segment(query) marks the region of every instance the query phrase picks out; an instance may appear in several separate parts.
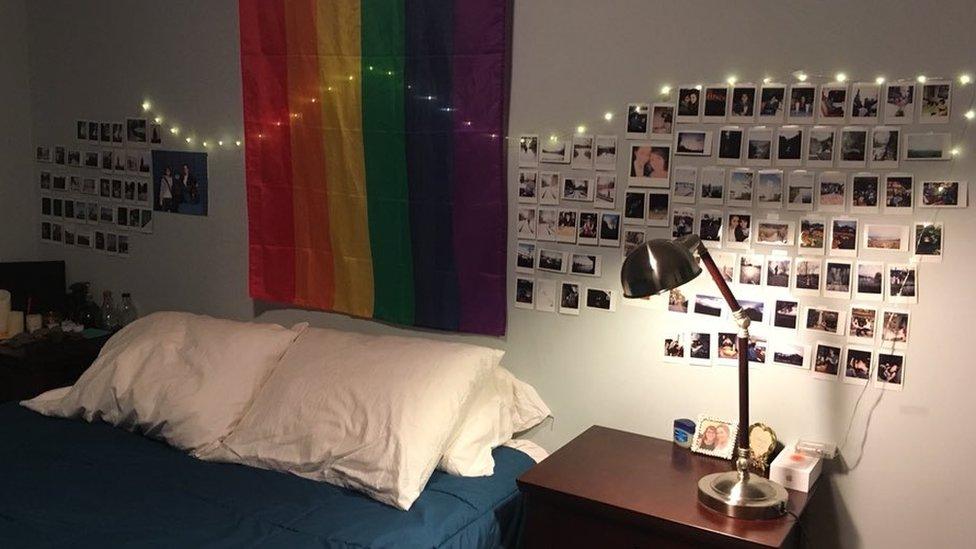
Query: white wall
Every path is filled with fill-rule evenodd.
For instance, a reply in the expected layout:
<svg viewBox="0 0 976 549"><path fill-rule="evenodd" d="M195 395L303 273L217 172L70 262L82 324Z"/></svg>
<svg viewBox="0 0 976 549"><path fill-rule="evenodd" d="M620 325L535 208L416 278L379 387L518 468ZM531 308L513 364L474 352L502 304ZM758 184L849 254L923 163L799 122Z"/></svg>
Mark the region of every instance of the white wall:
<svg viewBox="0 0 976 549"><path fill-rule="evenodd" d="M620 121L605 127L601 113L611 109L620 117L627 101L654 99L660 85L722 80L732 72L744 81L769 75L786 77L795 68L826 76L841 69L855 78L910 76L921 72L949 77L973 69L975 9L969 0L928 3L924 14L911 2L672 2L565 0L516 0L510 134L566 132L583 122L596 132L621 130ZM976 494L967 466L976 444L963 420L976 412L968 384L969 346L965 344L976 319L976 296L969 288L976 224L968 210L939 213L947 228L947 258L941 265L924 265L921 271L921 303L913 308L913 332L904 392L883 394L869 388L858 408L840 469L824 482L807 526L819 546L871 547L966 546L976 537L976 527L966 506ZM137 113L144 96L150 98L166 118L211 137L238 135L242 127L236 10L234 0L152 2L107 0L94 3L42 0L30 3L34 130L38 142L68 141L75 118L116 119ZM674 320L663 313L623 306L613 315L586 312L577 318L512 309L506 339L460 337L507 349L506 365L538 388L557 416L532 436L551 449L561 445L593 423L667 438L671 419L707 412L735 417L734 371L662 364L655 349L665 326ZM246 296L246 229L242 155L237 151L215 151L210 156L211 216L205 219L159 215L152 237L135 237L132 257L126 260L42 245L44 257L68 257L70 279L94 279L97 289L132 290L142 310L183 309L230 317L292 322L300 320L373 332L391 332L387 326L323 313L256 308ZM753 375L753 418L771 424L785 441L804 436L842 442L860 389L770 368ZM963 179L976 167L976 145L951 167ZM607 253L602 284L615 286L618 263ZM949 165L919 167L919 176L944 175ZM956 110L972 101L972 86L958 93Z"/></svg>
<svg viewBox="0 0 976 549"><path fill-rule="evenodd" d="M36 183L32 166L32 148L28 59L27 5L24 0L3 0L0 4L0 72L3 84L0 88L0 139L0 233L0 261L31 260L36 253L37 241Z"/></svg>

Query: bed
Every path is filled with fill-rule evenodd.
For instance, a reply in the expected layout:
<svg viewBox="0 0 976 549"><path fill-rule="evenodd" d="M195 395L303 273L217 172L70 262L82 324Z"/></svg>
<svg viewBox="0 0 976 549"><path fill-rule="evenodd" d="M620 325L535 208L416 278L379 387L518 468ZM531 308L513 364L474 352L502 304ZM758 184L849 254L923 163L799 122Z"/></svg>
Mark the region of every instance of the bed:
<svg viewBox="0 0 976 549"><path fill-rule="evenodd" d="M353 491L283 473L234 464L203 462L163 443L104 424L46 417L12 403L0 406L0 547L344 547L480 547L515 546L520 526L521 501L514 479L535 463L528 455L506 446L494 449L495 473L490 477L466 478L435 472L410 511L399 510Z"/></svg>

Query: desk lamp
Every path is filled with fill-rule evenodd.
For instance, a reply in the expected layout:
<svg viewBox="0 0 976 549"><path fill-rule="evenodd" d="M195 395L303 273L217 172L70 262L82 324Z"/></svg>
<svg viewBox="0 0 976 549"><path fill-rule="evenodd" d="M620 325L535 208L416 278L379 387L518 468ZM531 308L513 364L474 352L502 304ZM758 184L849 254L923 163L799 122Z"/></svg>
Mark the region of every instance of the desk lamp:
<svg viewBox="0 0 976 549"><path fill-rule="evenodd" d="M698 482L698 500L707 507L732 517L750 519L767 519L779 517L786 512L787 492L781 485L749 472L749 381L748 352L750 318L738 302L710 254L697 235L688 235L673 240L661 239L650 240L630 253L621 266L621 279L624 296L630 298L641 298L659 294L686 284L703 272L699 260L705 266L731 310L738 328L737 340L738 346L739 419L735 471L705 475Z"/></svg>

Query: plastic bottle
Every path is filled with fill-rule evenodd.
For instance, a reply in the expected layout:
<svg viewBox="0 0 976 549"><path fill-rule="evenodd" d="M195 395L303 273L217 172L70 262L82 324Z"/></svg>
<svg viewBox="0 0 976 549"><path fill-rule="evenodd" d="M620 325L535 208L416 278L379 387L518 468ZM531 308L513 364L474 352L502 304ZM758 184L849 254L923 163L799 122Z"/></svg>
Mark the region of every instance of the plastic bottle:
<svg viewBox="0 0 976 549"><path fill-rule="evenodd" d="M105 290L103 294L102 313L104 328L108 330L113 331L120 328L119 313L115 306L111 291Z"/></svg>
<svg viewBox="0 0 976 549"><path fill-rule="evenodd" d="M138 318L138 312L131 298L131 294L126 292L122 294L122 299L118 316L120 327L125 326L129 324Z"/></svg>

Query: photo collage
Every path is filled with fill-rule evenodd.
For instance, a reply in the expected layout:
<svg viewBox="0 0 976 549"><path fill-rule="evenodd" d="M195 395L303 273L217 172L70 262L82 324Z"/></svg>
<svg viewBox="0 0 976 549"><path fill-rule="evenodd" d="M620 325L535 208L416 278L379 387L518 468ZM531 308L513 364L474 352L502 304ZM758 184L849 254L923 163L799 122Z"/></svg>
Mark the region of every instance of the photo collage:
<svg viewBox="0 0 976 549"><path fill-rule="evenodd" d="M35 160L38 164L38 184L40 191L40 237L42 242L92 250L109 255L126 257L132 252L132 235L153 233L152 149L163 144L161 125L145 118L127 118L123 121L102 121L76 120L73 129L74 145L35 146Z"/></svg>
<svg viewBox="0 0 976 549"><path fill-rule="evenodd" d="M918 302L920 264L943 260L946 233L939 209L968 207L968 182L949 177L921 178L914 172L929 161L951 164L953 135L944 130L952 115L952 81L869 82L726 84L678 87L670 102L628 103L617 170L618 135L576 135L570 140L526 134L519 137L517 200L516 307L576 314L560 307L567 283L578 307L580 282L548 279L548 273L601 277L600 246L621 247L624 256L647 239L698 234L751 314L753 336L746 351L753 365L780 365L807 371L815 377L898 390L903 387L911 304ZM700 365L735 365L739 353L733 332L688 330L668 335L662 345L664 361ZM703 293L695 293L698 283L652 300L621 300L627 304L666 307L670 314L688 315L689 325L700 326L703 318L721 319L716 328L731 323L731 314L710 281ZM607 242L601 241L604 215L616 222ZM565 173L542 166L549 163L569 165ZM571 250L559 250L549 242L575 245ZM619 292L615 284L602 292Z"/></svg>

